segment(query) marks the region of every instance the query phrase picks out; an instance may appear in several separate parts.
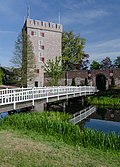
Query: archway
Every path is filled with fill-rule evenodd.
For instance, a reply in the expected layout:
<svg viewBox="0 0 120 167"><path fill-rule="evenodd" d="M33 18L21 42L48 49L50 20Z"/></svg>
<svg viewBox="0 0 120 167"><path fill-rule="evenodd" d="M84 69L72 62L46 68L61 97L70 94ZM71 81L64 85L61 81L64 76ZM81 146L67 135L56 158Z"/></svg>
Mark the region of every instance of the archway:
<svg viewBox="0 0 120 167"><path fill-rule="evenodd" d="M104 74L97 74L96 77L96 85L98 90L102 91L106 90L106 78Z"/></svg>

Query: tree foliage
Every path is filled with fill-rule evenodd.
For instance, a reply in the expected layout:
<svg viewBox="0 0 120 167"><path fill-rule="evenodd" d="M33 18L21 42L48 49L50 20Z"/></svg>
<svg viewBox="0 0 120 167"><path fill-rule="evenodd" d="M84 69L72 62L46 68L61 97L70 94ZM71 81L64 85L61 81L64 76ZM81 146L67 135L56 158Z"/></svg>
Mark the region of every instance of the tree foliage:
<svg viewBox="0 0 120 167"><path fill-rule="evenodd" d="M100 65L101 67L100 63L94 60L93 59L92 65L91 63L90 67L92 70L95 69L100 69Z"/></svg>
<svg viewBox="0 0 120 167"><path fill-rule="evenodd" d="M76 86L75 78L72 78L72 81L71 86Z"/></svg>
<svg viewBox="0 0 120 167"><path fill-rule="evenodd" d="M19 79L17 83L17 85L25 86L26 87L27 85L27 81L32 78L33 80L34 76L35 60L35 58L33 50L32 42L30 41L30 37L27 35L25 30L24 30L18 35L17 40L15 43L15 48L14 55L10 61L13 65L13 68L16 68L15 73L16 77L20 78Z"/></svg>
<svg viewBox="0 0 120 167"><path fill-rule="evenodd" d="M116 68L120 68L120 56L119 56L115 59L114 64L115 69Z"/></svg>
<svg viewBox="0 0 120 167"><path fill-rule="evenodd" d="M84 58L88 57L88 55L84 53L83 48L84 50L85 43L85 39L81 38L80 39L80 35L75 35L72 31L70 32L63 32L62 37L62 59L65 71L66 70L72 70L77 68L81 68L82 67L82 63L84 59Z"/></svg>
<svg viewBox="0 0 120 167"><path fill-rule="evenodd" d="M22 50L22 85L25 87L27 87L27 83L32 81L32 82L34 81L35 71L35 57L33 49L33 46L29 36L27 35L25 30L23 30L22 35L22 47L23 45Z"/></svg>
<svg viewBox="0 0 120 167"><path fill-rule="evenodd" d="M61 57L56 57L54 61L53 59L48 61L46 61L48 62L44 64L44 68L45 72L49 75L50 79L50 85L52 86L56 86L60 83L58 83L60 78L61 78L62 73L63 75L63 68L61 62Z"/></svg>
<svg viewBox="0 0 120 167"><path fill-rule="evenodd" d="M0 67L0 85L4 84L3 83L3 79L5 75L2 69Z"/></svg>
<svg viewBox="0 0 120 167"><path fill-rule="evenodd" d="M101 68L106 69L108 69L112 66L112 62L110 58L108 57L107 57L101 61Z"/></svg>

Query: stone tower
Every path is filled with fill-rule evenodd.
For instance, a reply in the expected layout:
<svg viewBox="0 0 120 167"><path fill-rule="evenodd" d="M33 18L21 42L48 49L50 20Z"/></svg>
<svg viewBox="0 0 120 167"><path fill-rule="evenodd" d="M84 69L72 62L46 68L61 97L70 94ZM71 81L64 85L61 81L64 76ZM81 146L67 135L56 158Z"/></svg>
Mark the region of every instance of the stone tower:
<svg viewBox="0 0 120 167"><path fill-rule="evenodd" d="M23 27L26 31L27 35L29 35L30 39L32 43L35 56L35 74L34 81L27 81L27 87L32 86L41 87L39 86L44 86L44 62L46 63L49 59L53 59L54 60L56 56L61 56L61 46L62 30L62 26L61 24L57 24L50 22L41 21L29 19L26 19L25 23Z"/></svg>

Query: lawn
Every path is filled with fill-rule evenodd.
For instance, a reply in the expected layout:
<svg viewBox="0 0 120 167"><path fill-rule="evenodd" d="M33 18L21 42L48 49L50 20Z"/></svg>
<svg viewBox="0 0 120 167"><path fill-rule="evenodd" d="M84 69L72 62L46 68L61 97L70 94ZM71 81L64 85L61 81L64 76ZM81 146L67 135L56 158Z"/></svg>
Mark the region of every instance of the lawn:
<svg viewBox="0 0 120 167"><path fill-rule="evenodd" d="M85 148L81 146L74 146L68 145L61 141L57 140L53 137L52 136L40 135L37 133L32 133L28 132L26 135L25 132L18 130L1 130L0 133L0 167L53 167L118 167L120 163L120 153L114 153L110 151L103 151L98 149L92 148Z"/></svg>

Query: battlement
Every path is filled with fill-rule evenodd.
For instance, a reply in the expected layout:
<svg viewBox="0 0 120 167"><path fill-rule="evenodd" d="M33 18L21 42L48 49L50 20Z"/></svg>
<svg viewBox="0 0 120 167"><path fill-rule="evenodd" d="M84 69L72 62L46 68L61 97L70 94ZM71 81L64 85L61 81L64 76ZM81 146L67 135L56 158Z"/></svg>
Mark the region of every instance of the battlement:
<svg viewBox="0 0 120 167"><path fill-rule="evenodd" d="M48 22L42 21L37 20L27 19L25 23L25 27L35 28L36 29L47 30L51 31L62 32L62 25L61 24L57 24L52 22Z"/></svg>

